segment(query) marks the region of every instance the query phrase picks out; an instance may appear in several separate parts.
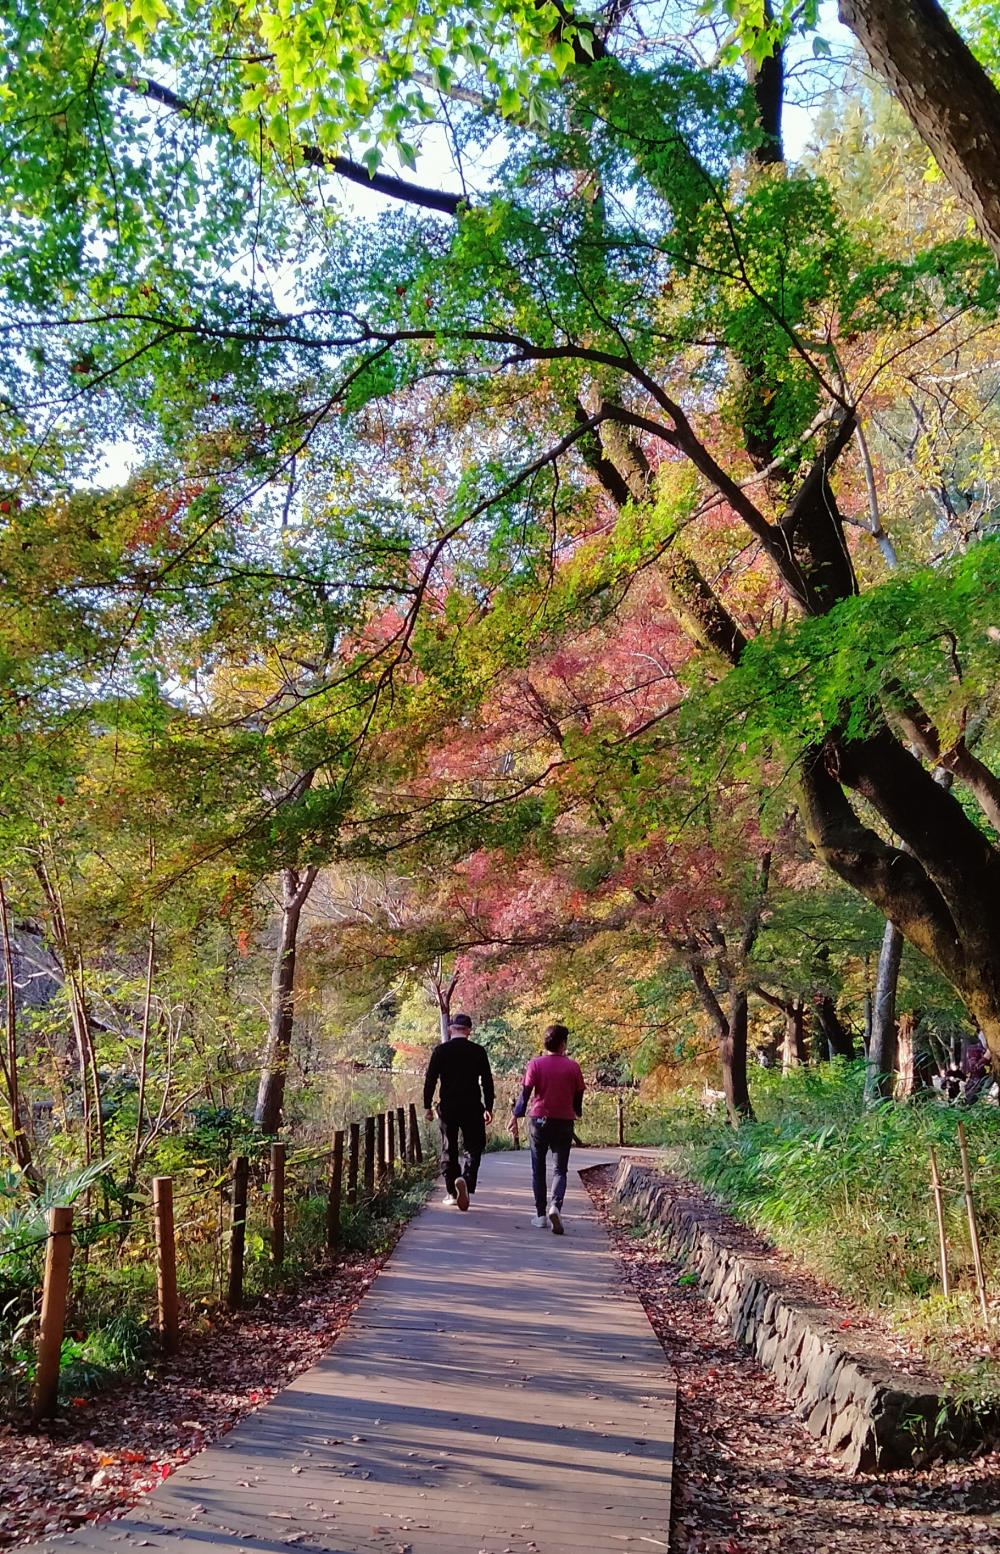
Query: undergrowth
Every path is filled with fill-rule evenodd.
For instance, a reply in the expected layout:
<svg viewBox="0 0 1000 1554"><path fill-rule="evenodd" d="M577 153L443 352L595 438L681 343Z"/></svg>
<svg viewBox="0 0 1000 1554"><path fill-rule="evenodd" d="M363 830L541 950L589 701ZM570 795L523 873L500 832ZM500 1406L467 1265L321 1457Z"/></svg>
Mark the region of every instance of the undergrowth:
<svg viewBox="0 0 1000 1554"><path fill-rule="evenodd" d="M674 1146L679 1168L722 1198L738 1218L762 1232L832 1286L866 1308L885 1314L910 1338L924 1345L929 1360L957 1389L971 1396L1000 1393L1000 1348L985 1335L977 1297L962 1181L957 1124L965 1123L988 1290L995 1292L1000 1266L1000 1111L987 1103L958 1108L930 1095L902 1104L891 1102L866 1109L863 1104L864 1065L835 1062L797 1070L786 1077L765 1071L756 1078L752 1095L758 1119L733 1130L720 1112L706 1112L694 1095L681 1096L645 1129L645 1142ZM949 1301L941 1293L937 1232L930 1186L930 1151L933 1146L946 1190L944 1202L952 1287ZM994 1332L1000 1331L1000 1312L994 1313Z"/></svg>
<svg viewBox="0 0 1000 1554"><path fill-rule="evenodd" d="M137 1215L126 1236L117 1225L74 1246L69 1308L60 1369L60 1400L64 1403L146 1369L157 1353L155 1268L147 1218ZM33 1382L44 1242L44 1215L0 1219L0 1405L16 1410L27 1404ZM285 1256L280 1269L271 1261L267 1195L252 1191L247 1227L244 1290L247 1303L279 1290L293 1290L321 1268L326 1258L326 1193L317 1191L294 1192L287 1198ZM216 1190L187 1199L178 1227L178 1281L183 1324L195 1327L219 1307L222 1296L229 1217ZM372 1202L342 1208L340 1252L353 1255L382 1254L427 1195L435 1162L399 1173ZM64 1182L55 1197L71 1197Z"/></svg>

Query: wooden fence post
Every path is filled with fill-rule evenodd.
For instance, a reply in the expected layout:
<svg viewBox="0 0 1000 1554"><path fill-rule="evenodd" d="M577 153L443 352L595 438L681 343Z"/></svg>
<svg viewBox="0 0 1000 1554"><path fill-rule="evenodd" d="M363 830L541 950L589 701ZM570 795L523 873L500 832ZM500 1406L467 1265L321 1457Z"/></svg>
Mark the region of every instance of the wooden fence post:
<svg viewBox="0 0 1000 1554"><path fill-rule="evenodd" d="M247 1156L238 1156L234 1163L232 1197L230 1251L227 1306L230 1311L238 1310L242 1306L249 1172L249 1162Z"/></svg>
<svg viewBox="0 0 1000 1554"><path fill-rule="evenodd" d="M397 1106L396 1113L397 1150L401 1169L405 1166L408 1158L406 1131L406 1114L403 1106Z"/></svg>
<svg viewBox="0 0 1000 1554"><path fill-rule="evenodd" d="M384 1112L377 1115L376 1121L377 1135L377 1176L380 1188L387 1174L387 1137L386 1116Z"/></svg>
<svg viewBox="0 0 1000 1554"><path fill-rule="evenodd" d="M387 1147L386 1166L387 1174L390 1179L395 1173L395 1158L396 1154L395 1143L395 1129L396 1121L394 1111L390 1109L386 1116L386 1143Z"/></svg>
<svg viewBox="0 0 1000 1554"><path fill-rule="evenodd" d="M930 1150L932 1188L938 1234L942 1292L946 1299L950 1297L950 1285L947 1255L947 1244L942 1199L942 1189L935 1151L932 1146Z"/></svg>
<svg viewBox="0 0 1000 1554"><path fill-rule="evenodd" d="M57 1404L61 1350L64 1333L72 1249L72 1232L73 1210L69 1207L55 1207L49 1210L42 1306L32 1413L36 1421L53 1414Z"/></svg>
<svg viewBox="0 0 1000 1554"><path fill-rule="evenodd" d="M328 1250L332 1252L339 1245L345 1137L343 1130L338 1130L335 1134L327 1209L326 1234Z"/></svg>
<svg viewBox="0 0 1000 1554"><path fill-rule="evenodd" d="M623 1099L620 1093L617 1096L617 1124L618 1146L624 1146L625 1142L625 1133L624 1110Z"/></svg>
<svg viewBox="0 0 1000 1554"><path fill-rule="evenodd" d="M349 1126L348 1183L348 1201L352 1207L356 1206L358 1195L359 1164L361 1143L360 1136L360 1123L352 1122Z"/></svg>
<svg viewBox="0 0 1000 1554"><path fill-rule="evenodd" d="M285 1174L287 1147L286 1142L276 1141L271 1144L271 1253L274 1266L279 1268L283 1265L285 1249Z"/></svg>
<svg viewBox="0 0 1000 1554"><path fill-rule="evenodd" d="M374 1196L376 1156L376 1119L372 1115L365 1119L364 1196L368 1201Z"/></svg>
<svg viewBox="0 0 1000 1554"><path fill-rule="evenodd" d="M153 1205L157 1274L158 1325L161 1348L167 1355L177 1352L179 1335L175 1232L173 1206L173 1183L171 1177L154 1177L153 1182Z"/></svg>
<svg viewBox="0 0 1000 1554"><path fill-rule="evenodd" d="M417 1164L422 1163L423 1155L419 1126L415 1104L410 1102L409 1107L410 1141L410 1163Z"/></svg>
<svg viewBox="0 0 1000 1554"><path fill-rule="evenodd" d="M972 1186L972 1182L964 1124L959 1121L958 1130L969 1231L975 1269L978 1294L984 1322L988 1330L990 1323L990 1314L987 1302L986 1287Z"/></svg>

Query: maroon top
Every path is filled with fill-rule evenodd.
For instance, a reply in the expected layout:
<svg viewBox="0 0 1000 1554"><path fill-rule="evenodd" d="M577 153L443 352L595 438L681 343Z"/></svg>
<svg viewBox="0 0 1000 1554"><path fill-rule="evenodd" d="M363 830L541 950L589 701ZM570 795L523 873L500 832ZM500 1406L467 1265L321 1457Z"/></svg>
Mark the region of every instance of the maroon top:
<svg viewBox="0 0 1000 1554"><path fill-rule="evenodd" d="M579 1113L579 1107L585 1088L583 1073L578 1063L563 1054L546 1053L532 1059L527 1066L523 1083L526 1088L533 1088L534 1094L530 1104L530 1117L547 1119L572 1121Z"/></svg>

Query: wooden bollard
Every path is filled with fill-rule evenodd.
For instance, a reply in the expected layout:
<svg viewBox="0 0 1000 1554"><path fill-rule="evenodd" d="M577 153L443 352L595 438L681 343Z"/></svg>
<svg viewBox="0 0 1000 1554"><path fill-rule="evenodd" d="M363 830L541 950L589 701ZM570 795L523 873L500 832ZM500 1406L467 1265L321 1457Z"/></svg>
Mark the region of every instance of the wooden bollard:
<svg viewBox="0 0 1000 1554"><path fill-rule="evenodd" d="M947 1242L943 1210L942 1191L935 1150L931 1147L930 1152L932 1189L938 1234L942 1292L945 1298L950 1297L950 1284L947 1253Z"/></svg>
<svg viewBox="0 0 1000 1554"><path fill-rule="evenodd" d="M345 1137L343 1129L335 1132L327 1208L326 1229L327 1250L334 1251L339 1244Z"/></svg>
<svg viewBox="0 0 1000 1554"><path fill-rule="evenodd" d="M239 1156L234 1163L228 1288L227 1295L227 1306L230 1311L238 1310L242 1306L249 1172L249 1162L247 1156Z"/></svg>
<svg viewBox="0 0 1000 1554"><path fill-rule="evenodd" d="M365 1118L364 1127L365 1146L364 1165L364 1198L369 1201L374 1195L375 1185L376 1153L376 1119L372 1116Z"/></svg>
<svg viewBox="0 0 1000 1554"><path fill-rule="evenodd" d="M360 1123L352 1122L349 1127L348 1180L348 1201L352 1207L356 1206L358 1195L359 1165L361 1144L360 1133Z"/></svg>
<svg viewBox="0 0 1000 1554"><path fill-rule="evenodd" d="M972 1182L964 1123L958 1122L958 1133L963 1174L963 1180L971 1246L972 1250L980 1305L985 1325L988 1330L990 1323L990 1315L987 1301L986 1286L972 1185Z"/></svg>
<svg viewBox="0 0 1000 1554"><path fill-rule="evenodd" d="M376 1119L377 1137L377 1176L380 1187L386 1176L387 1170L387 1121L386 1116L384 1112L377 1115Z"/></svg>
<svg viewBox="0 0 1000 1554"><path fill-rule="evenodd" d="M72 1249L72 1232L73 1210L68 1207L53 1207L48 1213L48 1236L44 1274L43 1294L32 1411L35 1421L52 1415L57 1406L61 1351L64 1334Z"/></svg>
<svg viewBox="0 0 1000 1554"><path fill-rule="evenodd" d="M624 1146L625 1140L624 1106L622 1095L617 1095L617 1124L618 1146Z"/></svg>
<svg viewBox="0 0 1000 1554"><path fill-rule="evenodd" d="M395 1127L396 1121L394 1111L390 1109L386 1115L386 1166L388 1177L392 1177L395 1170L395 1158L396 1154L395 1143Z"/></svg>
<svg viewBox="0 0 1000 1554"><path fill-rule="evenodd" d="M271 1255L274 1266L279 1268L283 1265L285 1250L285 1174L287 1147L285 1142L277 1141L271 1144Z"/></svg>
<svg viewBox="0 0 1000 1554"><path fill-rule="evenodd" d="M401 1168L405 1165L408 1158L406 1131L406 1114L403 1106L398 1106L396 1110L397 1128L397 1150Z"/></svg>
<svg viewBox="0 0 1000 1554"><path fill-rule="evenodd" d="M179 1326L174 1215L173 1208L173 1183L171 1177L154 1177L153 1182L153 1206L156 1261L159 1342L164 1353L173 1355L178 1350Z"/></svg>
<svg viewBox="0 0 1000 1554"><path fill-rule="evenodd" d="M409 1103L410 1150L410 1163L417 1164L422 1162L423 1155L422 1146L415 1103Z"/></svg>

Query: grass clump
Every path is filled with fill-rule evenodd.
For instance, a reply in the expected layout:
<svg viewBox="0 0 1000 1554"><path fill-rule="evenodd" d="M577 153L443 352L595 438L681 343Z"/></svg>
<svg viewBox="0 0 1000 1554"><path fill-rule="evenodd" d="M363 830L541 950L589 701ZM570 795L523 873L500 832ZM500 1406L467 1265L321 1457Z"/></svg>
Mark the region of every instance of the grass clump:
<svg viewBox="0 0 1000 1554"><path fill-rule="evenodd" d="M737 1218L766 1235L835 1289L871 1311L884 1314L906 1336L924 1347L929 1361L960 1391L979 1396L1000 1394L1000 1350L985 1336L978 1306L962 1183L957 1124L965 1123L988 1288L995 1289L1000 1266L1000 1112L991 1105L953 1106L930 1094L905 1103L863 1104L864 1063L832 1062L782 1075L763 1072L753 1086L757 1119L733 1130L722 1114L707 1113L690 1094L660 1115L656 1141L674 1146L682 1171L721 1197ZM953 1294L948 1302L941 1296L937 1233L930 1187L930 1149L934 1147L945 1188L945 1211Z"/></svg>

